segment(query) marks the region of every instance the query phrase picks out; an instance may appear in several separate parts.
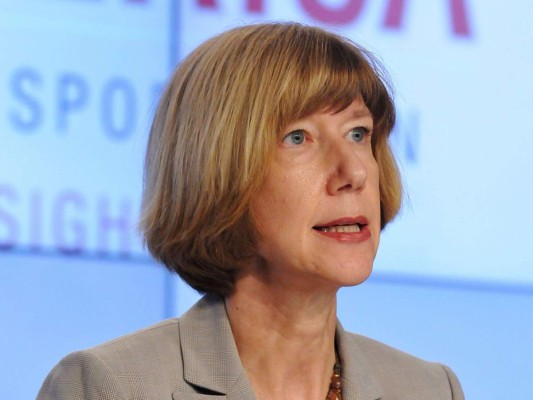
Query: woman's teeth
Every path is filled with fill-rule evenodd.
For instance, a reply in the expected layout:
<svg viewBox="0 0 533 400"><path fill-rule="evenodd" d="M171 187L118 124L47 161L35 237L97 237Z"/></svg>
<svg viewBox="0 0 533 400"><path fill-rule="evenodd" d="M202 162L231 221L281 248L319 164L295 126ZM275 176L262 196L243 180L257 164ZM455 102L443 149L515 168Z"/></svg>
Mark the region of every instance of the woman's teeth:
<svg viewBox="0 0 533 400"><path fill-rule="evenodd" d="M352 224L354 225L338 225L326 227L319 227L318 229L323 232L344 233L355 233L360 232L360 225L356 224Z"/></svg>

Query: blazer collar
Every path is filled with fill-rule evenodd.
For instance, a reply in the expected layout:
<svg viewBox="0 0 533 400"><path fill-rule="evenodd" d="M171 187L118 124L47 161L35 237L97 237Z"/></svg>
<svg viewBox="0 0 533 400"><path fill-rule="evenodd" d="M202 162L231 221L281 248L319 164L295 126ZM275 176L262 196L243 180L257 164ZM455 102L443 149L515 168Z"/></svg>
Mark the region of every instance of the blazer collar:
<svg viewBox="0 0 533 400"><path fill-rule="evenodd" d="M362 350L354 339L352 335L346 332L339 321L337 321L336 334L336 338L340 360L342 367L342 376L343 400L380 400L382 397L382 389L379 383L373 375L369 371L369 363Z"/></svg>
<svg viewBox="0 0 533 400"><path fill-rule="evenodd" d="M227 399L255 400L254 394L241 363L226 312L224 301L220 296L206 295L179 319L179 330L183 360L184 378L189 384L199 387L204 391L213 393L213 398L220 399L225 394ZM211 397L203 396L204 400Z"/></svg>
<svg viewBox="0 0 533 400"><path fill-rule="evenodd" d="M255 400L255 396L240 360L227 315L223 299L218 296L206 295L179 319L179 331L183 358L184 374L185 381L208 392L212 392L213 396L202 396L197 398L210 399L222 399L224 394L226 399ZM368 363L358 345L350 334L345 332L341 324L337 321L336 334L337 344L342 367L343 400L379 400L382 396L381 387L374 377L368 371Z"/></svg>

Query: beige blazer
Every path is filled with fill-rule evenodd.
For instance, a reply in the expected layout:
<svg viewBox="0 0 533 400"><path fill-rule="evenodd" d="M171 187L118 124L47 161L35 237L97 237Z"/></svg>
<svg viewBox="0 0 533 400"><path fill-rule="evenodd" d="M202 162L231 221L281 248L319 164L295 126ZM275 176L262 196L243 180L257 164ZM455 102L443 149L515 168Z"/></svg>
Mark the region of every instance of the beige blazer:
<svg viewBox="0 0 533 400"><path fill-rule="evenodd" d="M38 400L212 400L253 400L255 396L240 361L227 316L224 303L220 297L206 296L179 319L170 319L129 335L116 339L93 348L68 355L50 372L37 396ZM459 400L464 398L459 382L453 372L443 365L424 361L365 337L345 332L339 323L336 335L343 369L342 382L344 400Z"/></svg>

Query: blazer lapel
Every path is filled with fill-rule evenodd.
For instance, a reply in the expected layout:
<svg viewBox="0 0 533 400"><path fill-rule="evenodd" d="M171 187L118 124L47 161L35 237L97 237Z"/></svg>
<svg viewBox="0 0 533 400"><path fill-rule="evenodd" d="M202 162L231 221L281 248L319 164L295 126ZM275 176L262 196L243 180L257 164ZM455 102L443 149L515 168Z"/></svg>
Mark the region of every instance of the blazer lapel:
<svg viewBox="0 0 533 400"><path fill-rule="evenodd" d="M255 400L255 396L241 363L227 316L223 299L217 296L208 295L203 298L185 314L179 320L179 327L185 381L198 388L200 392L206 392L205 396L199 393L197 399Z"/></svg>
<svg viewBox="0 0 533 400"><path fill-rule="evenodd" d="M252 389L240 360L227 315L223 299L217 296L208 295L203 298L179 319L179 330L183 362L184 379L188 384L196 387L199 393L193 394L187 390L187 399L196 400L256 400ZM368 371L368 362L356 344L344 330L341 324L337 321L336 338L343 370L342 374L343 400L378 400L382 398L382 391L378 382ZM185 398L176 391L173 398L178 399Z"/></svg>
<svg viewBox="0 0 533 400"><path fill-rule="evenodd" d="M357 345L344 330L340 322L337 322L336 333L336 339L342 366L342 378L343 400L378 400L382 398L382 390L378 382L372 374L368 373L368 362L361 351L357 347Z"/></svg>

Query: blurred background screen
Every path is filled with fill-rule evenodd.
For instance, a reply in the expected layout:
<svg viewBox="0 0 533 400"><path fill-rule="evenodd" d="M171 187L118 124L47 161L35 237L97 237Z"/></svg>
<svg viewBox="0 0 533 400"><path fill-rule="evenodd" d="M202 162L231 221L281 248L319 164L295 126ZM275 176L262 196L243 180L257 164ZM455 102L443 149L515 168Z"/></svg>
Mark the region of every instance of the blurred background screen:
<svg viewBox="0 0 533 400"><path fill-rule="evenodd" d="M204 40L231 27L260 21L293 21L320 26L341 34L375 53L388 71L395 90L399 118L392 140L405 182L406 199L401 216L384 231L372 278L361 286L340 291L339 317L347 329L367 335L424 358L444 362L457 371L468 399L533 398L531 359L533 355L533 216L533 129L528 121L533 107L532 53L533 33L533 5L527 0L504 2L471 0L147 0L0 0L0 315L3 325L0 335L0 384L7 399L33 399L48 371L68 352L90 346L184 312L199 296L152 261L141 246L136 228L140 202L143 156L151 119L158 96L175 64Z"/></svg>

